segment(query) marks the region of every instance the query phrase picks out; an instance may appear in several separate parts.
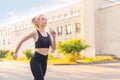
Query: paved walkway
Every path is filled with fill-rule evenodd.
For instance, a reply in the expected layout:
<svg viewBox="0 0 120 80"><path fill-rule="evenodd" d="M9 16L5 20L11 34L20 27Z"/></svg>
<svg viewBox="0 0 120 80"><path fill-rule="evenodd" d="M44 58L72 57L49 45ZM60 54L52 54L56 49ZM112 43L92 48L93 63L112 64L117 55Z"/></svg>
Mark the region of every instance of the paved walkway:
<svg viewBox="0 0 120 80"><path fill-rule="evenodd" d="M48 68L45 78L45 80L120 80L120 62L116 62L118 63L110 63L98 64L82 65L84 64L76 65L49 65ZM5 62L0 61L0 80L33 80L33 77L30 70L29 65L30 64L24 63L13 62L3 61Z"/></svg>

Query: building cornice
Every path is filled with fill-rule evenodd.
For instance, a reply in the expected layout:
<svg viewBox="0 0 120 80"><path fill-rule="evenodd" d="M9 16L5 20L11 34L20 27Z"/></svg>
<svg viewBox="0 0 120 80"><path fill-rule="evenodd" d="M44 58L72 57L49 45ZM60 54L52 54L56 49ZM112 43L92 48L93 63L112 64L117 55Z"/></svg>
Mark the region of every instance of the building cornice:
<svg viewBox="0 0 120 80"><path fill-rule="evenodd" d="M118 3L114 3L106 5L99 7L99 9L103 9L115 6L120 5L120 2L116 2Z"/></svg>

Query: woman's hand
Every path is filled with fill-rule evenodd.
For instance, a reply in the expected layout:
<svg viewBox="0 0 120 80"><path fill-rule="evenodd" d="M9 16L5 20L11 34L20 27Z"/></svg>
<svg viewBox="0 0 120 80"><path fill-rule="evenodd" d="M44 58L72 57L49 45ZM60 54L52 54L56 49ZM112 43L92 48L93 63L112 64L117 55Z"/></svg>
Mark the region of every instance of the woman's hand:
<svg viewBox="0 0 120 80"><path fill-rule="evenodd" d="M52 37L51 40L51 47L54 51L56 48L56 37L55 39L56 35L56 32L54 30L50 29L50 33Z"/></svg>
<svg viewBox="0 0 120 80"><path fill-rule="evenodd" d="M13 53L13 59L16 60L17 58L17 53Z"/></svg>
<svg viewBox="0 0 120 80"><path fill-rule="evenodd" d="M53 38L55 38L56 34L56 32L54 30L50 29L50 33Z"/></svg>

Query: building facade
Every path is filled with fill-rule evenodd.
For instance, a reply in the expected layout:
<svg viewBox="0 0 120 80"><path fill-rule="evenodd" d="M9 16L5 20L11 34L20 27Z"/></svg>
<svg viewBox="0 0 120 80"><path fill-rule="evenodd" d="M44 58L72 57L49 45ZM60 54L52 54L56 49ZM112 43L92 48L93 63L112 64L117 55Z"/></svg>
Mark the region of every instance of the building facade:
<svg viewBox="0 0 120 80"><path fill-rule="evenodd" d="M45 13L48 19L48 24L46 27L46 31L47 29L48 33L50 28L54 29L57 33L57 42L60 42L68 39L75 38L80 38L86 41L91 47L87 49L84 53L86 56L93 57L97 54L113 54L117 56L118 57L120 57L120 34L119 36L120 24L120 1L118 0L81 0L79 3L64 7L47 13ZM16 46L16 45L24 36L33 30L36 30L34 29L30 19L16 23L7 25L1 25L0 30L0 37L1 35L0 42L0 49L9 49L14 50ZM23 50L28 49L32 49L34 52L34 42L32 38L24 43L23 44L19 51L19 53L22 53Z"/></svg>

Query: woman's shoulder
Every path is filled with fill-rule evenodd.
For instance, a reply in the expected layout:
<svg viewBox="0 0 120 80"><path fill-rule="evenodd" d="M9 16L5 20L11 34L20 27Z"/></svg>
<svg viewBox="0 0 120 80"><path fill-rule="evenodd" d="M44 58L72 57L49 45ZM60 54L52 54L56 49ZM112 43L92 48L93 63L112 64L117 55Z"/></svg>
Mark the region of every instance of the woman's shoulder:
<svg viewBox="0 0 120 80"><path fill-rule="evenodd" d="M37 34L37 30L33 30L35 31L31 31L30 34L32 35L36 35Z"/></svg>

